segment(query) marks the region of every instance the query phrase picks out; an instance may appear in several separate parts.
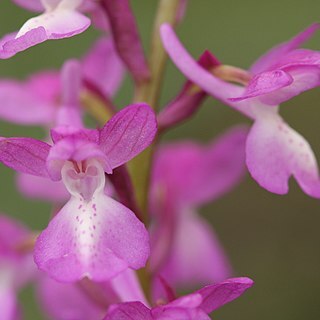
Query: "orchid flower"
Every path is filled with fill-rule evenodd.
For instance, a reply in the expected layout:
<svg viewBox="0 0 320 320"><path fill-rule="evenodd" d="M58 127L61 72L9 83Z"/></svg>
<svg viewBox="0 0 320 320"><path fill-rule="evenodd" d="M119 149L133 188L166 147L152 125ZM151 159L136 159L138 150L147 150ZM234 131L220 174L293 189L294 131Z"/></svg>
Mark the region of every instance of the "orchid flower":
<svg viewBox="0 0 320 320"><path fill-rule="evenodd" d="M59 111L64 102L62 98L69 93L66 92L70 86L68 82L80 82L76 78L79 74L79 72L69 75L74 71L68 67L71 62L66 62L63 67L60 73L53 71L42 72L35 74L25 81L7 80L0 80L0 98L3 102L0 107L0 118L10 122L26 125L41 125L47 130L57 122ZM93 47L83 59L81 65L82 77L91 83L109 97L115 94L123 78L123 66L114 49L113 43L110 39L102 38L95 43ZM47 200L55 202L60 202L68 199L68 193L61 182L54 182L44 178L20 173L17 177L18 188L24 195L28 197ZM82 86L76 94L75 99L86 89Z"/></svg>
<svg viewBox="0 0 320 320"><path fill-rule="evenodd" d="M36 17L30 19L22 26L18 32L12 33L5 36L0 40L0 58L3 59L9 58L13 56L17 53L37 44L38 44L50 39L58 39L67 38L83 32L90 26L90 19L78 11L79 7L87 0L47 0L33 1L29 4L30 0L19 0L20 5L23 5L31 9L39 9L39 3L42 7L43 13Z"/></svg>
<svg viewBox="0 0 320 320"><path fill-rule="evenodd" d="M217 284L205 287L191 294L181 297L166 304L156 306L151 309L147 307L141 302L129 302L111 306L104 320L183 320L210 320L209 314L224 305L239 297L249 288L253 285L253 281L248 278L233 278Z"/></svg>
<svg viewBox="0 0 320 320"><path fill-rule="evenodd" d="M155 114L149 106L142 104L132 105L122 110L110 119L101 130L83 129L78 108L73 107L80 83L69 81L68 93L64 98L64 108L59 109L58 126L50 131L54 145L30 138L0 138L0 161L17 171L47 178L56 181L62 180L71 196L70 200L50 222L47 228L41 233L36 242L34 255L36 264L42 270L58 281L71 282L87 277L97 281L105 281L129 268L138 269L144 266L149 254L148 234L144 226L136 217L133 212L104 193L105 181L105 172L111 174L113 169L122 165L146 148L152 141L156 132Z"/></svg>
<svg viewBox="0 0 320 320"><path fill-rule="evenodd" d="M244 149L247 132L246 128L238 127L232 129L207 146L202 146L193 142L181 142L165 145L157 151L152 175L151 192L151 212L154 216L155 227L151 228L152 250L150 265L153 272L160 275L172 286L178 288L205 284L225 280L231 273L230 265L216 236L209 226L196 212L196 208L223 195L238 183L244 172ZM192 238L188 237L192 233Z"/></svg>
<svg viewBox="0 0 320 320"><path fill-rule="evenodd" d="M230 78L234 81L232 74L234 69L221 65L220 70L216 68L210 73L197 64L184 48L169 25L164 24L161 29L163 43L172 60L175 64L186 77L205 91L253 120L254 124L248 136L246 144L246 161L249 171L254 179L263 187L272 193L283 194L288 192L288 180L292 175L306 194L319 198L320 192L318 165L314 154L309 144L304 138L285 123L279 113L279 104L303 92L319 85L320 81L320 52L297 48L313 34L320 26L319 24L314 24L290 40L274 48L256 62L247 73L250 80L244 83L242 78L241 81L244 87L221 80ZM221 71L225 74L221 77Z"/></svg>
<svg viewBox="0 0 320 320"><path fill-rule="evenodd" d="M1 319L6 320L15 320L19 319L19 307L17 301L17 295L19 290L29 281L30 281L34 270L32 258L30 254L23 252L23 250L19 250L19 246L28 238L29 234L28 230L18 222L11 219L4 215L0 215L0 301Z"/></svg>

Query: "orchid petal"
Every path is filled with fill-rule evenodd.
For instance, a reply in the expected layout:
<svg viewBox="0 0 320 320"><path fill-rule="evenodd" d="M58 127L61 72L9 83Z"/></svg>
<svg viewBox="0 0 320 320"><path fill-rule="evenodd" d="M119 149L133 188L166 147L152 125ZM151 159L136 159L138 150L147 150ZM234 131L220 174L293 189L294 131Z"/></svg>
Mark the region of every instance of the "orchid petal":
<svg viewBox="0 0 320 320"><path fill-rule="evenodd" d="M25 227L19 222L15 220L4 215L0 215L0 254L3 258L4 255L14 257L12 256L17 256L15 249L18 244L22 242L28 237L29 233L26 227Z"/></svg>
<svg viewBox="0 0 320 320"><path fill-rule="evenodd" d="M241 278L232 278L220 283L213 285L208 286L201 289L196 292L202 296L203 300L201 305L201 309L208 313L208 314L228 303L236 299L244 293L248 289L255 283L249 278L243 277Z"/></svg>
<svg viewBox="0 0 320 320"><path fill-rule="evenodd" d="M129 267L136 269L143 267L149 254L147 231L130 210L106 196L101 196L95 200L98 201L87 204L72 198L50 223L48 227L40 234L35 247L35 261L40 269L47 272L52 278L62 282L71 282L76 281L86 276L96 281L107 281Z"/></svg>
<svg viewBox="0 0 320 320"><path fill-rule="evenodd" d="M40 96L37 95L37 91L41 90L34 90L34 82L23 83L7 80L2 80L0 83L0 99L2 102L0 108L0 117L5 120L20 124L45 124L52 123L55 113L53 101L47 101ZM45 80L43 76L41 76L42 80Z"/></svg>
<svg viewBox="0 0 320 320"><path fill-rule="evenodd" d="M141 152L150 145L154 138L157 130L157 126L155 114L149 106L145 104L135 104L127 107L114 115L100 131L100 146L104 153L106 154L108 161L112 168L117 167L127 162Z"/></svg>
<svg viewBox="0 0 320 320"><path fill-rule="evenodd" d="M1 270L0 273L0 301L1 319L6 320L19 320L18 313L18 304L16 294L12 289L13 288L3 288L1 284L2 279L1 278Z"/></svg>
<svg viewBox="0 0 320 320"><path fill-rule="evenodd" d="M47 143L37 140L30 138L0 138L0 161L9 167L19 172L33 175L37 176L48 177L48 173L46 169L46 161L51 147Z"/></svg>
<svg viewBox="0 0 320 320"><path fill-rule="evenodd" d="M103 320L154 320L152 316L151 318L150 310L140 302L127 302L125 303L119 304L110 306L110 307L106 316Z"/></svg>
<svg viewBox="0 0 320 320"><path fill-rule="evenodd" d="M295 67L290 67L290 71L289 69L288 72L293 79L292 84L279 89L279 90L259 97L260 101L265 104L270 105L277 105L290 99L293 97L298 95L305 91L309 90L320 85L320 68L317 66L297 66Z"/></svg>
<svg viewBox="0 0 320 320"><path fill-rule="evenodd" d="M155 307L151 312L153 319L158 320L177 320L181 319L188 320L210 320L207 314L206 314L198 307L202 304L202 299L201 295L197 293L193 293L179 298L173 301L168 304L163 306Z"/></svg>
<svg viewBox="0 0 320 320"><path fill-rule="evenodd" d="M62 8L44 13L38 17L32 18L26 22L15 36L5 36L0 42L0 58L4 59L9 58L19 52L49 39L59 39L73 36L82 32L88 28L90 24L90 19L74 10L69 10Z"/></svg>
<svg viewBox="0 0 320 320"><path fill-rule="evenodd" d="M241 112L252 119L251 112L247 105L231 102L229 98L243 95L244 88L230 83L225 82L216 77L200 66L189 54L182 45L173 30L169 24L163 24L160 30L163 44L168 54L178 69L191 81L196 84L207 93L215 97L230 106Z"/></svg>
<svg viewBox="0 0 320 320"><path fill-rule="evenodd" d="M171 244L171 248L169 256L165 264L160 273L168 282L176 288L183 288L213 283L227 279L231 274L231 268L228 260L216 235L206 222L192 212L182 212L179 221L175 230L174 238ZM192 238L188 237L192 233Z"/></svg>
<svg viewBox="0 0 320 320"><path fill-rule="evenodd" d="M272 93L280 89L291 85L294 81L292 76L288 73L282 70L274 70L272 71L264 72L253 77L246 88L246 89L242 96L235 98L229 99L232 101L240 101ZM274 104L277 105L278 103Z"/></svg>
<svg viewBox="0 0 320 320"><path fill-rule="evenodd" d="M232 101L240 101L252 98L258 98L263 103L267 105L277 106L279 104L290 99L295 96L320 84L320 70L319 66L299 65L295 66L287 66L286 71L280 70L269 71L255 76L250 82L243 96L235 98L231 98Z"/></svg>
<svg viewBox="0 0 320 320"><path fill-rule="evenodd" d="M142 302L146 305L148 305L148 302L141 287L141 285L135 271L131 270L132 269L128 269L121 273L117 276L111 279L108 285L111 286L119 298L120 301L127 301L125 302L134 301L138 301Z"/></svg>
<svg viewBox="0 0 320 320"><path fill-rule="evenodd" d="M53 181L49 179L26 174L17 174L17 185L20 192L26 197L34 199L38 199L47 201L52 202L57 202L62 203L69 199L69 194L66 189L62 182Z"/></svg>
<svg viewBox="0 0 320 320"><path fill-rule="evenodd" d="M133 212L116 201L110 198L103 193L105 178L102 167L95 160L94 164L88 164L86 175L82 178L74 177L75 171L67 166L63 166L63 180L72 196L69 201L51 221L46 229L40 234L35 246L35 261L39 268L47 272L52 278L62 282L72 282L87 277L96 281L106 281L117 275L128 268L138 269L144 266L149 255L148 234L144 226L135 216Z"/></svg>
<svg viewBox="0 0 320 320"><path fill-rule="evenodd" d="M79 62L75 59L71 59L66 61L63 66L61 72L62 105L78 106L82 81L81 66Z"/></svg>
<svg viewBox="0 0 320 320"><path fill-rule="evenodd" d="M299 47L303 43L309 39L320 27L320 23L315 23L310 26L290 40L279 45L273 48L261 57L251 66L250 71L254 74L260 73L260 72L268 70L275 64L285 55L291 51Z"/></svg>
<svg viewBox="0 0 320 320"><path fill-rule="evenodd" d="M101 91L105 93L107 97L113 96L119 87L122 81L124 72L124 68L122 63L120 59L115 50L114 45L112 39L102 38L96 42L90 51L83 60L82 65L84 78L95 84Z"/></svg>
<svg viewBox="0 0 320 320"><path fill-rule="evenodd" d="M162 147L156 155L152 178L152 186L153 198L157 197L158 188L164 188L168 189L167 193L176 203L180 203L186 206L197 206L217 198L231 189L240 179L243 175L245 166L245 142L247 134L247 128L238 126L229 130L217 139L209 146L202 146L192 142L176 143L172 143Z"/></svg>
<svg viewBox="0 0 320 320"><path fill-rule="evenodd" d="M41 1L42 0L13 0L13 2L22 7L29 10L37 12L40 12L44 10L44 7Z"/></svg>
<svg viewBox="0 0 320 320"><path fill-rule="evenodd" d="M46 103L55 105L57 104L57 100L60 94L61 90L60 76L58 71L53 70L45 71L36 73L29 77L25 83L25 89L31 92L35 96L39 97L44 105Z"/></svg>
<svg viewBox="0 0 320 320"><path fill-rule="evenodd" d="M44 310L45 310L46 314L54 319L66 320L75 319L80 320L97 319L101 319L106 312L103 308L98 306L94 301L88 299L88 294L83 290L81 290L80 286L75 284L67 284L58 282L43 275L38 282L37 289L38 297Z"/></svg>
<svg viewBox="0 0 320 320"><path fill-rule="evenodd" d="M294 176L300 186L308 195L319 198L320 196L320 187L317 161L313 152L307 141L298 133L291 128L283 121L281 117L273 114L274 115L262 115L254 124L248 136L246 149L247 157L247 166L253 178L263 187L271 192L279 194L284 194L288 192L288 181L290 176Z"/></svg>
<svg viewBox="0 0 320 320"><path fill-rule="evenodd" d="M273 70L274 69L281 69L285 70L291 67L304 66L319 66L320 64L320 52L307 49L297 49L292 51L291 51L284 55L280 57L276 64L272 65Z"/></svg>
<svg viewBox="0 0 320 320"><path fill-rule="evenodd" d="M130 7L130 1L126 0L120 0L116 1L110 0L103 0L102 5L108 16L112 34L116 48L122 60L127 67L136 82L142 82L148 80L150 76L148 65L143 50L136 21L133 13Z"/></svg>

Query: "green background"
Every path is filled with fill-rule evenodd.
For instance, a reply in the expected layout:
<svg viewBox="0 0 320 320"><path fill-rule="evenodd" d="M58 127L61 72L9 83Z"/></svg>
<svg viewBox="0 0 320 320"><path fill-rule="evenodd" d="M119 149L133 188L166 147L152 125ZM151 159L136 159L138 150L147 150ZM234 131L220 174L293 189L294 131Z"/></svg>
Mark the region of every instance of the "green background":
<svg viewBox="0 0 320 320"><path fill-rule="evenodd" d="M243 183L228 195L203 208L202 212L212 223L233 263L236 276L251 276L255 281L255 286L242 298L216 312L214 319L304 320L320 320L320 253L319 249L320 237L319 227L320 217L320 201L307 197L292 180L290 192L287 196L273 195L262 189L247 175ZM196 57L205 49L210 49L224 63L246 68L261 54L270 47L289 38L319 18L320 4L318 0L247 1L225 0L190 0L185 20L178 28L179 35L190 52ZM82 35L62 41L51 41L28 50L8 60L0 61L0 77L16 77L23 78L40 69L59 68L65 59L83 56L98 33L91 28ZM190 121L166 135L166 139L191 138L207 142L233 124L248 122L244 117L212 99L208 99L198 114ZM281 113L289 123L309 140L316 154L320 157L320 112L319 89L314 89L282 105ZM15 190L12 171L1 165L0 170L1 181L0 210L23 221L31 227L40 229L46 226L50 208L48 204L28 200L21 197ZM6 0L1 2L0 17L2 34L16 30L31 14ZM157 1L143 0L131 0L132 5L137 17L144 43L148 42ZM183 82L183 78L171 63L167 72L162 104L174 97ZM21 127L1 122L1 136L27 136L42 137L43 133L39 128ZM21 295L27 319L42 319L29 289ZM120 107L130 102L132 89L128 78L116 101ZM319 33L307 45L319 50Z"/></svg>

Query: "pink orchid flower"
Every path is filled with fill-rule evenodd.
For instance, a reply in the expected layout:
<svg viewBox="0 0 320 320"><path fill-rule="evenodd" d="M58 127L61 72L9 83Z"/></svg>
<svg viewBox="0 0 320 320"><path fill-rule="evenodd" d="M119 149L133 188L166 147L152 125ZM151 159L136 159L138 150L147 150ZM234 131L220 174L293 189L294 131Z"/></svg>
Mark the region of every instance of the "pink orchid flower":
<svg viewBox="0 0 320 320"><path fill-rule="evenodd" d="M130 210L104 193L105 181L105 172L111 174L113 169L122 165L133 158L151 143L156 133L157 127L155 115L151 108L144 104L136 104L123 109L110 119L101 130L83 129L78 108L74 107L73 92L77 92L79 84L69 81L70 86L64 107L59 110L58 127L50 131L54 145L30 138L0 138L0 161L17 171L58 181L62 181L72 197L50 222L47 228L41 233L36 242L34 255L36 264L42 270L58 281L71 282L87 277L97 281L106 281L128 268L137 269L144 266L149 255L149 246L148 233L143 225Z"/></svg>
<svg viewBox="0 0 320 320"><path fill-rule="evenodd" d="M43 13L36 17L30 19L22 26L18 32L12 33L5 36L0 40L0 59L6 59L12 57L17 53L37 44L38 44L50 39L60 39L73 36L83 32L90 26L90 19L78 11L80 7L84 2L88 2L88 0L42 0L38 1L22 0L16 1L21 5L33 10L33 9L37 10L41 6Z"/></svg>
<svg viewBox="0 0 320 320"><path fill-rule="evenodd" d="M243 176L245 167L245 141L247 134L247 129L243 127L238 127L232 129L207 146L202 146L193 142L171 143L160 148L156 154L152 175L151 192L151 210L155 220L155 227L151 228L152 250L150 265L154 273L159 274L172 286L176 288L186 288L224 280L230 276L231 268L217 237L209 225L197 213L195 208L218 198L233 188Z"/></svg>
<svg viewBox="0 0 320 320"><path fill-rule="evenodd" d="M74 92L73 99L79 104L76 100L80 99L80 94L85 90L79 77L81 72L81 77L109 97L114 95L122 81L123 77L123 66L115 51L112 40L105 38L101 38L95 43L93 47L83 59L79 65L80 71L74 71L70 66L73 62L66 62L62 68L60 74L56 71L52 71L42 72L35 74L25 81L8 80L6 79L0 80L0 98L3 102L0 107L0 118L10 122L26 125L42 125L46 130L57 123L59 111L64 102L63 97L68 95L68 91L70 87L69 82L76 83L81 82L78 92ZM67 199L68 193L61 182L54 182L44 178L20 173L17 177L17 181L19 189L25 196L33 198L56 202L60 202Z"/></svg>
<svg viewBox="0 0 320 320"><path fill-rule="evenodd" d="M17 300L18 291L31 280L33 273L35 270L31 255L20 250L19 249L23 242L27 240L29 235L29 231L26 228L16 221L4 215L0 215L0 297L0 301L1 319L6 320L16 320L20 319L20 309Z"/></svg>
<svg viewBox="0 0 320 320"><path fill-rule="evenodd" d="M248 278L233 278L217 284L205 287L191 294L179 298L163 305L156 306L151 309L147 307L141 302L129 302L111 306L104 320L183 320L210 320L209 314L224 305L239 297L249 288L253 285L253 281Z"/></svg>
<svg viewBox="0 0 320 320"><path fill-rule="evenodd" d="M263 187L272 193L283 194L288 192L288 180L292 175L306 194L319 198L320 192L318 165L314 154L309 144L304 138L285 123L279 113L279 104L303 92L319 85L320 81L320 52L303 49L297 49L303 42L310 38L315 31L319 29L320 24L314 24L290 40L272 49L252 66L247 74L250 80L244 87L224 81L201 67L196 62L186 51L170 26L165 24L161 29L162 39L165 47L173 62L186 77L199 86L205 91L253 120L254 124L248 136L246 144L246 160L248 168L253 178Z"/></svg>

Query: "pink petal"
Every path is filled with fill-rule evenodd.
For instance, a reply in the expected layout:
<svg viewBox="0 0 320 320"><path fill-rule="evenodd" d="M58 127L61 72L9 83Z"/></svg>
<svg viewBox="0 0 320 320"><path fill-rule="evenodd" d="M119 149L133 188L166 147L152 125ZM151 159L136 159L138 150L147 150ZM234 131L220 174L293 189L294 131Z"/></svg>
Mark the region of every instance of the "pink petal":
<svg viewBox="0 0 320 320"><path fill-rule="evenodd" d="M202 299L201 294L195 293L181 297L166 305L161 306L153 308L151 312L153 319L158 320L178 320L182 319L187 320L210 320L207 314L202 311L199 307L201 305Z"/></svg>
<svg viewBox="0 0 320 320"><path fill-rule="evenodd" d="M284 194L288 192L288 181L291 176L294 176L301 188L309 195L315 197L320 197L320 188L317 162L313 152L309 144L300 134L296 132L285 123L280 116L270 114L266 114L257 119L250 132L247 141L246 151L248 168L253 178L263 187L269 191L279 194Z"/></svg>
<svg viewBox="0 0 320 320"><path fill-rule="evenodd" d="M19 52L49 39L59 39L74 36L86 30L90 24L90 20L85 16L73 10L56 9L52 11L42 14L37 17L29 19L22 27L15 36L7 36L1 40L0 58L4 59L9 58Z"/></svg>
<svg viewBox="0 0 320 320"><path fill-rule="evenodd" d="M192 58L182 45L170 25L166 24L163 24L160 30L163 44L168 54L175 65L189 80L196 84L207 93L227 104L251 118L253 117L250 109L247 105L231 102L228 98L240 96L243 94L244 88L225 82L214 76L198 64L197 61Z"/></svg>
<svg viewBox="0 0 320 320"><path fill-rule="evenodd" d="M105 315L106 311L104 308L98 306L96 302L91 300L88 294L81 288L79 284L67 284L58 282L43 275L38 282L37 288L38 298L46 315L50 316L53 319L67 320L74 319L81 320L96 319L100 319Z"/></svg>
<svg viewBox="0 0 320 320"><path fill-rule="evenodd" d="M277 105L290 99L300 94L305 91L309 90L320 85L320 68L317 66L297 66L288 68L288 72L293 79L293 83L290 85L282 88L277 91L259 97L260 101L265 104L270 105Z"/></svg>
<svg viewBox="0 0 320 320"><path fill-rule="evenodd" d="M253 77L247 86L245 91L242 96L229 99L232 101L240 101L272 93L278 94L274 91L277 91L282 88L289 86L293 83L294 80L290 74L282 70L276 70L272 71L264 72Z"/></svg>
<svg viewBox="0 0 320 320"><path fill-rule="evenodd" d="M272 64L272 68L277 69L275 68L280 69L280 68L285 70L291 67L302 66L319 66L320 64L320 52L307 49L298 49L291 51L284 55L280 57L278 61L273 65Z"/></svg>
<svg viewBox="0 0 320 320"><path fill-rule="evenodd" d="M0 138L0 161L4 163L7 166L19 172L33 175L37 176L48 177L48 173L46 167L46 161L51 147L47 143L37 140L30 138Z"/></svg>
<svg viewBox="0 0 320 320"><path fill-rule="evenodd" d="M315 23L310 26L290 40L279 45L273 48L265 54L263 55L251 66L250 71L254 74L260 73L260 72L268 70L273 65L278 62L278 60L291 51L297 48L311 37L320 27L320 23Z"/></svg>
<svg viewBox="0 0 320 320"><path fill-rule="evenodd" d="M231 268L228 260L216 235L206 222L192 212L183 212L180 216L171 246L170 254L164 266L159 273L172 285L176 288L188 288L224 280L231 275ZM186 235L193 234L192 238Z"/></svg>
<svg viewBox="0 0 320 320"><path fill-rule="evenodd" d="M59 96L61 91L61 87L60 78L59 72L50 70L51 71L44 71L33 74L26 82L26 89L30 91L35 95L41 98L42 102L50 103L55 105L57 104L57 100Z"/></svg>
<svg viewBox="0 0 320 320"><path fill-rule="evenodd" d="M13 0L16 4L31 11L40 12L44 10L43 4L42 4L41 0Z"/></svg>
<svg viewBox="0 0 320 320"><path fill-rule="evenodd" d="M61 181L56 182L46 178L25 174L17 174L17 185L20 192L26 197L34 199L38 199L47 201L52 202L57 202L62 203L66 201L70 196L68 192L65 187Z"/></svg>
<svg viewBox="0 0 320 320"><path fill-rule="evenodd" d="M157 124L154 111L147 104L134 104L125 108L113 116L100 131L100 146L106 155L109 163L113 169L127 162L137 155L150 145L154 138L157 130Z"/></svg>
<svg viewBox="0 0 320 320"><path fill-rule="evenodd" d="M244 277L242 278L232 278L220 283L213 285L208 286L201 289L197 291L202 297L203 301L201 305L201 309L208 313L208 314L219 308L224 305L236 299L244 293L248 289L255 283L249 278Z"/></svg>
<svg viewBox="0 0 320 320"><path fill-rule="evenodd" d="M17 256L16 247L19 243L23 242L28 236L29 232L26 227L19 222L13 219L1 214L0 217L0 254L3 258L4 255L9 256Z"/></svg>
<svg viewBox="0 0 320 320"><path fill-rule="evenodd" d="M252 98L257 98L264 104L275 106L290 99L295 96L307 90L308 90L320 85L320 67L306 64L306 65L299 63L296 65L289 65L285 67L286 71L282 70L277 70L265 72L257 75L252 79L243 95L239 97L229 99L232 101L240 101Z"/></svg>
<svg viewBox="0 0 320 320"><path fill-rule="evenodd" d="M183 204L184 207L189 206L196 206L215 199L230 190L240 179L243 175L245 167L245 142L247 134L247 129L239 126L231 129L219 137L208 146L204 146L191 142L172 143L164 146L156 153L152 177L152 189L153 199L157 197L158 188L166 188L168 196L175 202Z"/></svg>
<svg viewBox="0 0 320 320"><path fill-rule="evenodd" d="M153 319L155 318L151 317L150 310L140 302L126 302L128 303L124 303L110 306L110 307L106 316L103 320L155 320Z"/></svg>
<svg viewBox="0 0 320 320"><path fill-rule="evenodd" d="M123 79L124 72L124 68L122 63L114 47L112 39L102 38L94 44L92 48L83 60L82 64L83 72L84 77L88 80L93 83L103 92L108 96L113 96L118 89Z"/></svg>
<svg viewBox="0 0 320 320"><path fill-rule="evenodd" d="M42 97L38 95L39 90L34 90L34 83L28 82L24 83L8 80L2 80L0 83L0 98L2 102L0 106L0 117L4 120L20 124L48 124L53 122L55 111L53 101L47 101L47 99L42 99ZM41 90L46 87L43 83ZM47 81L46 84L50 84Z"/></svg>
<svg viewBox="0 0 320 320"><path fill-rule="evenodd" d="M35 247L35 261L40 269L47 272L52 278L62 282L73 282L85 277L98 281L106 281L128 268L138 269L144 266L149 255L148 234L144 226L135 216L133 212L114 200L101 193L95 195L92 200L87 202L74 196L51 221L46 229L38 237Z"/></svg>
<svg viewBox="0 0 320 320"><path fill-rule="evenodd" d="M122 60L127 67L136 82L142 82L149 79L150 75L148 64L144 55L143 49L134 15L130 7L130 2L127 0L120 0L116 1L110 0L103 0L102 6L108 16L112 34L116 48Z"/></svg>
<svg viewBox="0 0 320 320"><path fill-rule="evenodd" d="M20 319L18 311L18 304L16 294L11 288L9 289L4 288L0 287L0 301L1 319L6 320L18 320ZM0 273L0 277L2 276Z"/></svg>
<svg viewBox="0 0 320 320"><path fill-rule="evenodd" d="M19 251L17 248L21 247L25 242L30 240L31 234L27 228L18 221L4 215L0 215L0 280L0 295L10 293L16 296L16 291L24 286L33 278L35 269L32 257L29 253ZM1 305L2 299L0 297L0 309L2 312Z"/></svg>
<svg viewBox="0 0 320 320"><path fill-rule="evenodd" d="M38 27L26 32L22 37L16 38L17 33L9 34L0 39L0 58L5 59L9 58L13 56L17 53L37 44L41 43L48 39L44 27Z"/></svg>
<svg viewBox="0 0 320 320"><path fill-rule="evenodd" d="M61 100L61 104L65 106L73 106L78 107L79 103L81 87L82 83L82 73L81 66L80 62L75 59L70 59L65 62L61 70L61 96L62 94Z"/></svg>
<svg viewBox="0 0 320 320"><path fill-rule="evenodd" d="M137 276L136 272L130 269L128 269L121 273L117 276L113 278L108 282L103 285L104 289L107 286L112 288L118 297L120 301L126 302L131 301L138 301L142 302L146 305L148 305L148 302L145 296L143 291L138 277Z"/></svg>

